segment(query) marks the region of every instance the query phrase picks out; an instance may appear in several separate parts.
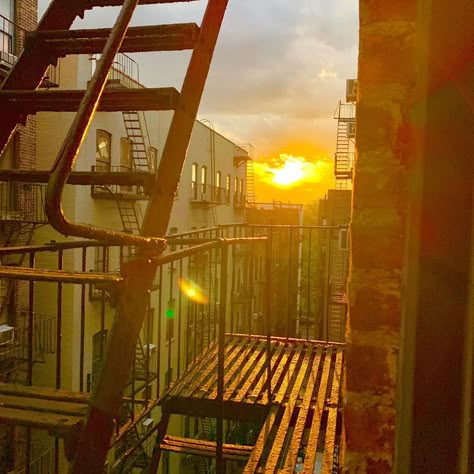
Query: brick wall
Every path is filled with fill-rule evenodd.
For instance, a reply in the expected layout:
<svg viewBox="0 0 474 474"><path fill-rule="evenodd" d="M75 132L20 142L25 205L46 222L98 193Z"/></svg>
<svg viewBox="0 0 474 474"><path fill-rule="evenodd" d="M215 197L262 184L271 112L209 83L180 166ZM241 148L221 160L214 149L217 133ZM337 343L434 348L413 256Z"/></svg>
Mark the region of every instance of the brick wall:
<svg viewBox="0 0 474 474"><path fill-rule="evenodd" d="M357 159L354 186L352 230L352 256L350 282L350 308L348 320L346 366L344 472L358 472L380 474L392 472L394 459L395 433L395 405L397 366L400 332L401 302L401 286L407 201L406 190L406 172L412 150L409 120L415 82L415 34L416 0L360 0L360 21L356 150Z"/></svg>
<svg viewBox="0 0 474 474"><path fill-rule="evenodd" d="M16 167L26 169L34 168L36 159L36 118L33 116L29 116L27 121L26 126L19 126L18 131L16 149L17 153L16 160ZM37 21L37 0L16 0L15 5L15 22L22 28L28 31L36 30Z"/></svg>

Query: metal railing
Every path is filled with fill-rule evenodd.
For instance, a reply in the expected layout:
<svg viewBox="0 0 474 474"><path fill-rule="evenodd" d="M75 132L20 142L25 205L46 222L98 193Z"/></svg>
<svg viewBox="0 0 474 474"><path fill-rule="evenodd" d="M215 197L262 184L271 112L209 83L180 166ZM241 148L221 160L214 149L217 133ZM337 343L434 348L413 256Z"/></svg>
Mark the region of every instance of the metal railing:
<svg viewBox="0 0 474 474"><path fill-rule="evenodd" d="M221 339L223 335L268 335L275 338L300 338L310 340L328 340L330 326L330 284L334 277L331 264L338 241L340 227L308 226L227 225L168 236L168 250L157 259L156 291L150 292L150 314L145 319L141 337L144 350L131 371L129 384L125 393L129 422L117 423L116 446L123 445L117 466L118 472L131 472L135 458L146 459L138 453L148 452L155 441L158 412L155 403L195 362L206 349ZM87 332L89 318L94 319L96 330L108 332L115 308L113 288L102 287L100 301L93 307L86 304L87 284L82 283L73 305L79 310L75 317L75 329L81 336L76 350L79 362L74 368L79 390L85 391L93 346L87 342L92 335ZM28 248L30 266L40 260L40 253L56 254L56 268L86 272L93 266L94 247L104 247L102 242L66 242ZM54 388L63 388L62 335L70 324L69 315L58 305L55 322L54 341L55 353L50 364ZM35 282L36 291L49 291L52 299L60 301L67 285L63 283ZM125 247L109 246L109 268L119 268L128 253ZM26 302L26 310L30 316L40 310L41 304L31 293ZM150 418L152 426L137 439L137 428ZM25 364L32 381L34 359L30 356ZM0 249L0 256L15 250ZM75 262L70 269L65 266L67 262Z"/></svg>
<svg viewBox="0 0 474 474"><path fill-rule="evenodd" d="M45 190L45 185L41 184L37 184L14 182L6 182L4 181L0 183L0 221L6 222L11 221L18 221L42 224L47 223L47 219L44 208Z"/></svg>
<svg viewBox="0 0 474 474"><path fill-rule="evenodd" d="M0 16L0 69L10 70L14 66L23 50L25 45L25 40L27 31L23 28L14 22L1 15ZM60 77L60 73L59 62L58 65L50 65L47 70L39 87L56 87L59 85Z"/></svg>
<svg viewBox="0 0 474 474"><path fill-rule="evenodd" d="M55 466L56 450L54 444L46 444L35 441L31 441L28 443L26 439L17 440L17 456L21 459L29 459L28 464L15 471L18 474L52 474L55 470Z"/></svg>
<svg viewBox="0 0 474 474"><path fill-rule="evenodd" d="M198 203L226 204L230 203L230 195L228 191L225 187L220 187L208 184L198 184L196 181L191 184L191 193L190 198L191 202Z"/></svg>
<svg viewBox="0 0 474 474"><path fill-rule="evenodd" d="M91 196L97 198L110 199L120 197L122 197L130 199L145 200L149 199L149 194L145 192L145 187L141 185L120 185L114 184L112 185L91 185ZM129 173L133 171L133 168L124 165L105 167L107 166L99 166L95 165L91 167L91 171L103 173L108 172L118 172Z"/></svg>

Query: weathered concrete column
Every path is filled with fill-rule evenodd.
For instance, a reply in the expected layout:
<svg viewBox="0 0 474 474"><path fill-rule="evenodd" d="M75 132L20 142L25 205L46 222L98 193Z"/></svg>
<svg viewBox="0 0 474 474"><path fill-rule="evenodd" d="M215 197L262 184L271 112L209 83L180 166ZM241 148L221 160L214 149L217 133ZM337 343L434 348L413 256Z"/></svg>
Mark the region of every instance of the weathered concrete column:
<svg viewBox="0 0 474 474"><path fill-rule="evenodd" d="M346 365L344 472L357 472L382 474L391 472L394 464L395 431L395 411L397 360L400 341L401 287L407 204L407 171L413 150L409 123L415 83L415 34L416 0L360 0L360 30L357 113L356 122L356 166L353 199L352 234L352 258L350 278L350 309L348 319Z"/></svg>

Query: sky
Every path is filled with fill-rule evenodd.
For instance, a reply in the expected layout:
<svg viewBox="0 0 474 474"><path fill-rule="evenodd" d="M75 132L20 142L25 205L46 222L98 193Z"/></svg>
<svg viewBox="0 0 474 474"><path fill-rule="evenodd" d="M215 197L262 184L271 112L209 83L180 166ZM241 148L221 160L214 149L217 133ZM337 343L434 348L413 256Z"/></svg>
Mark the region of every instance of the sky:
<svg viewBox="0 0 474 474"><path fill-rule="evenodd" d="M256 198L261 201L305 202L322 197L328 188L333 187L333 158L336 142L336 122L333 117L338 101L344 100L345 79L355 77L357 72L358 0L229 0L228 6L197 118L210 121L216 130L238 144L251 143L254 149ZM173 86L180 90L190 52L163 52L131 55L139 64L141 82L149 87ZM185 22L200 23L207 1L189 3L139 6L132 20L133 25ZM117 8L103 8L89 11L83 20L76 21L74 27L83 28L112 26L118 12ZM38 0L40 17L51 0ZM288 183L290 176L301 177L293 183Z"/></svg>

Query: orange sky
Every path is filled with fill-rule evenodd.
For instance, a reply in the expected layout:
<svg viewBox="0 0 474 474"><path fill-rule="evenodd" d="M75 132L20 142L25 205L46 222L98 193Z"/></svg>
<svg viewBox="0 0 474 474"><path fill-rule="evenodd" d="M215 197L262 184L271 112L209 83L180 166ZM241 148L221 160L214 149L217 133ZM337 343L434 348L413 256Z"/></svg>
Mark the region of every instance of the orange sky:
<svg viewBox="0 0 474 474"><path fill-rule="evenodd" d="M254 163L255 185L255 190L257 201L264 202L283 201L281 202L303 203L323 197L326 191L334 185L333 172L333 164L332 159L324 155L313 155L309 158L287 154L279 154L275 156L256 159Z"/></svg>

